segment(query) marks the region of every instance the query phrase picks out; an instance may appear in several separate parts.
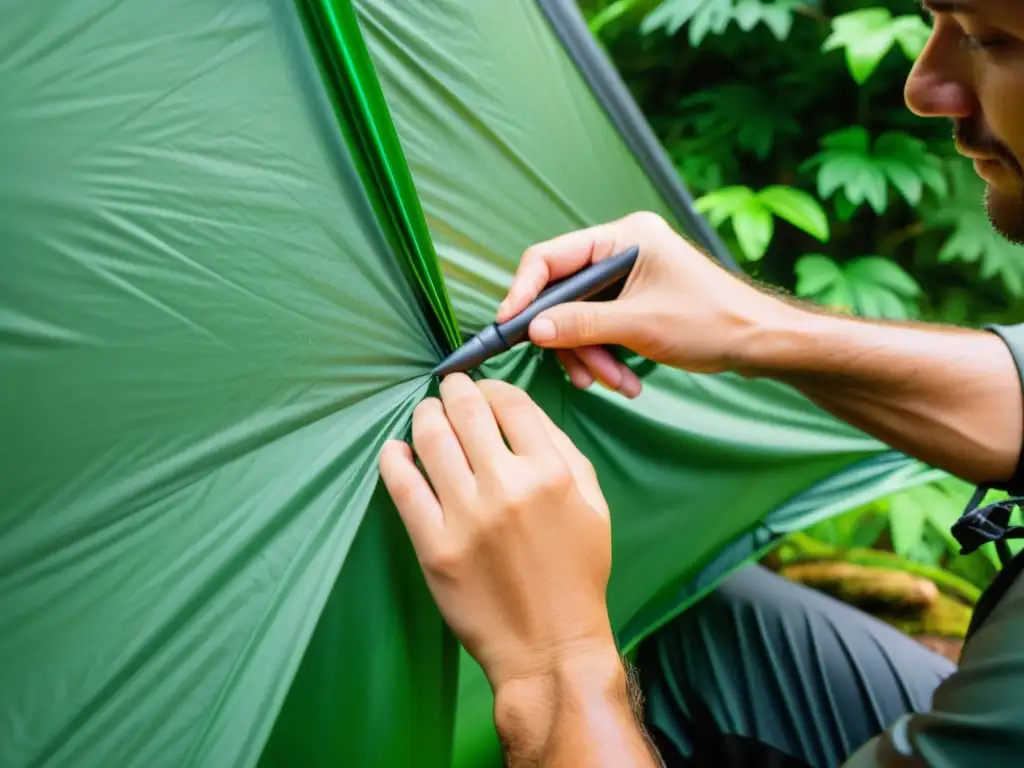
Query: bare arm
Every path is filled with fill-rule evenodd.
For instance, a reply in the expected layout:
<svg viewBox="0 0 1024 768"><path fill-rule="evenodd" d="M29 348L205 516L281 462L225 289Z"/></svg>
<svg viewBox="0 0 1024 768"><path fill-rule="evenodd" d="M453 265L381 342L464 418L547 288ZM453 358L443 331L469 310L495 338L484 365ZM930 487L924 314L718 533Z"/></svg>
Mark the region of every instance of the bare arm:
<svg viewBox="0 0 1024 768"><path fill-rule="evenodd" d="M643 729L638 688L612 648L600 658L578 659L567 664L557 674L538 680L515 683L497 692L495 700L495 723L505 751L508 768L573 768L583 765L594 768L660 768L664 765Z"/></svg>
<svg viewBox="0 0 1024 768"><path fill-rule="evenodd" d="M1021 380L1007 345L993 332L940 326L873 322L813 312L802 308L792 308L771 321L759 324L741 344L733 366L744 375L770 377L794 386L827 411L893 447L932 465L975 483L999 483L1010 479L1018 463L1024 431Z"/></svg>

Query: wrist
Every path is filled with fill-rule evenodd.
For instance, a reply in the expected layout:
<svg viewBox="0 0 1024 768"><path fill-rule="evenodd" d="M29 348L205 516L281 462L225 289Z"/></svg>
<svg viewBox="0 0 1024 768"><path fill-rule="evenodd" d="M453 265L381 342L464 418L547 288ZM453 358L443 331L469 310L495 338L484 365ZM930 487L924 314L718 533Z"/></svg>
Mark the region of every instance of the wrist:
<svg viewBox="0 0 1024 768"><path fill-rule="evenodd" d="M495 687L493 720L503 744L515 744L520 751L536 750L546 743L559 712L567 709L583 714L610 706L631 708L626 670L614 642L608 641L564 656L546 670L529 676L509 679Z"/></svg>
<svg viewBox="0 0 1024 768"><path fill-rule="evenodd" d="M858 323L855 319L823 312L778 300L747 326L733 347L728 368L732 371L747 378L773 377L790 372L800 372L816 365L821 356L821 350L830 348L827 340L848 331L848 325Z"/></svg>

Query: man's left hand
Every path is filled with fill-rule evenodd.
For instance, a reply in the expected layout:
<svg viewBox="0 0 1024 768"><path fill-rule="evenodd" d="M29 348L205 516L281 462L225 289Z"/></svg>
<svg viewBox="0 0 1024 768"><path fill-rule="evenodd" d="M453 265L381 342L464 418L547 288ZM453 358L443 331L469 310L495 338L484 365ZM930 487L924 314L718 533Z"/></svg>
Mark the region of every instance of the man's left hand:
<svg viewBox="0 0 1024 768"><path fill-rule="evenodd" d="M486 673L496 693L510 684L553 678L588 665L617 665L618 659L606 607L606 591L612 562L609 511L591 464L523 390L499 381L474 382L463 373L446 377L441 385L441 399L427 398L414 411L412 428L415 453L425 469L425 476L416 465L410 445L393 440L383 447L380 462L382 477L407 528L432 593L446 621Z"/></svg>

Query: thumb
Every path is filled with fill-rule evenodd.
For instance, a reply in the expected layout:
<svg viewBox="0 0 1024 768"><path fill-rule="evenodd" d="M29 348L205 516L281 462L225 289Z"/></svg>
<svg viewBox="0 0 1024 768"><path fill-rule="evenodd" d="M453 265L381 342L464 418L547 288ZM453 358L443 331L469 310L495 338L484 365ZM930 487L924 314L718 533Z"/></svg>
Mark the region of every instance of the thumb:
<svg viewBox="0 0 1024 768"><path fill-rule="evenodd" d="M529 328L530 340L538 346L552 348L572 348L613 344L625 344L625 340L630 334L630 322L621 300L602 302L576 302L563 304L545 311L532 321Z"/></svg>

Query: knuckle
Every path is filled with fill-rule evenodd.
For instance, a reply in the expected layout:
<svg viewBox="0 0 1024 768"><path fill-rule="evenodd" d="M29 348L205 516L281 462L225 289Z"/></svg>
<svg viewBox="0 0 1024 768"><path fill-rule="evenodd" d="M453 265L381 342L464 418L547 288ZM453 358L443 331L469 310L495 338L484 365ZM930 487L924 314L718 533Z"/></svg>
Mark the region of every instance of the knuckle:
<svg viewBox="0 0 1024 768"><path fill-rule="evenodd" d="M392 477L385 472L385 481L388 487L388 491L397 507L402 508L414 501L416 493L413 485L406 479Z"/></svg>
<svg viewBox="0 0 1024 768"><path fill-rule="evenodd" d="M424 401L414 410L413 423L413 440L418 451L430 451L439 447L447 438L450 429L441 409L440 404L435 401L431 403Z"/></svg>
<svg viewBox="0 0 1024 768"><path fill-rule="evenodd" d="M565 462L557 461L548 461L538 468L535 481L536 488L542 496L560 496L573 488L575 479L569 467Z"/></svg>
<svg viewBox="0 0 1024 768"><path fill-rule="evenodd" d="M478 386L492 407L505 413L515 413L533 406L533 402L525 391L504 381L490 379L480 382Z"/></svg>
<svg viewBox="0 0 1024 768"><path fill-rule="evenodd" d="M452 545L436 547L433 551L420 557L420 563L423 569L436 578L449 579L455 579L462 569L465 558L465 549Z"/></svg>
<svg viewBox="0 0 1024 768"><path fill-rule="evenodd" d="M574 316L576 329L575 329L580 338L584 340L593 339L597 333L598 325L597 313L593 307L585 303L580 303Z"/></svg>
<svg viewBox="0 0 1024 768"><path fill-rule="evenodd" d="M644 229L653 228L658 229L668 226L664 218L658 214L647 210L640 210L627 215L622 222L630 228Z"/></svg>

